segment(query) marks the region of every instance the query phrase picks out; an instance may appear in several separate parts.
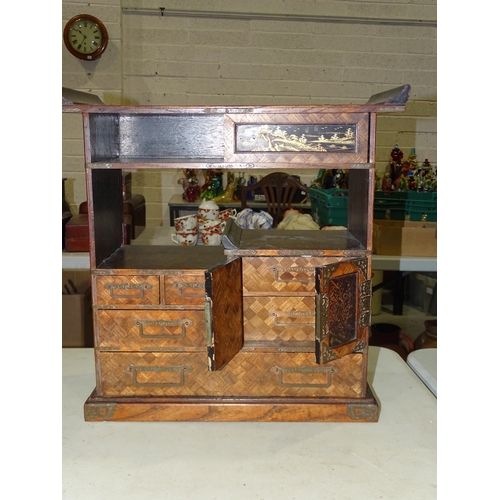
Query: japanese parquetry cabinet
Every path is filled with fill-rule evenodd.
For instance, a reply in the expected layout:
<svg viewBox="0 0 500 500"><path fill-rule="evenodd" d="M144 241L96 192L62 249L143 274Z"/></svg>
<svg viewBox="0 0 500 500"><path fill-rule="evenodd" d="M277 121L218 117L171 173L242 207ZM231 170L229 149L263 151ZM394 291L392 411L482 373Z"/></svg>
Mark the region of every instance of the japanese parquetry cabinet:
<svg viewBox="0 0 500 500"><path fill-rule="evenodd" d="M83 406L86 421L378 421L379 408L367 382L368 339L371 316L371 267L375 155L376 113L403 112L409 93L409 85L375 95L364 105L193 107L83 105L66 103L62 110L82 113L88 203L95 354L96 387ZM348 230L320 231L244 230L231 223L226 226L223 245L219 247L195 247L122 245L122 171L166 168L273 169L290 172L296 169L349 169Z"/></svg>

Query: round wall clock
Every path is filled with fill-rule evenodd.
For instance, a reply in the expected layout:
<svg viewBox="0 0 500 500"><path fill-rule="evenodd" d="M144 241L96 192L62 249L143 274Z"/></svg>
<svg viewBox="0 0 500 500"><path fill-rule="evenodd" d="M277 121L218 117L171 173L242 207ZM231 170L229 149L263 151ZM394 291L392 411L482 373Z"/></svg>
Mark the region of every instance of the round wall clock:
<svg viewBox="0 0 500 500"><path fill-rule="evenodd" d="M103 23L95 17L87 14L81 14L74 17L68 21L64 29L63 37L65 45L71 54L80 59L90 61L98 59L105 52L108 42L108 36L107 31Z"/></svg>

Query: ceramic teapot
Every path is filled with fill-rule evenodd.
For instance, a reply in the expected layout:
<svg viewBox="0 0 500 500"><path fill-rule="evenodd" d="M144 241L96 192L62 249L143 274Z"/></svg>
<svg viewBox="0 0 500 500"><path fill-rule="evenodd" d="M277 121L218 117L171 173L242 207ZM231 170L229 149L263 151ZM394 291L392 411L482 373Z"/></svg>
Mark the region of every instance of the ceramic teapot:
<svg viewBox="0 0 500 500"><path fill-rule="evenodd" d="M211 200L205 200L198 206L198 215L207 219L219 219L219 207L216 203Z"/></svg>

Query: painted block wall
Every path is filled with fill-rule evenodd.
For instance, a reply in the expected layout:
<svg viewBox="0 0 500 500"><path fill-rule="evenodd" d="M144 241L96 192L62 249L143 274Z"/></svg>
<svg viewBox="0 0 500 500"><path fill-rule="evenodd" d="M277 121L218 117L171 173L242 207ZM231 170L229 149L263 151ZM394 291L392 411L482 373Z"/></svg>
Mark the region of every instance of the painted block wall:
<svg viewBox="0 0 500 500"><path fill-rule="evenodd" d="M391 150L396 142L407 156L414 146L420 163L426 158L435 165L437 157L437 56L436 27L419 25L342 23L298 20L261 20L161 16L159 8L218 13L234 12L326 17L335 16L378 19L436 21L436 0L337 1L325 0L255 0L251 2L236 0L180 0L160 3L152 0L101 0L97 2L82 2L63 0L62 30L71 17L80 13L89 13L99 18L106 24L110 38L108 49L96 62L79 61L68 53L62 41L62 85L97 94L106 104L210 105L364 103L373 94L407 83L413 86L405 114L379 116L377 136L377 172L385 172ZM182 190L177 182L183 173L174 169L163 172L135 172L132 176L133 193L146 196L148 226L168 224L168 202L173 194L181 194ZM67 177L66 193L74 214L85 196L81 116L63 113L63 177ZM306 185L316 177L316 171L297 171Z"/></svg>

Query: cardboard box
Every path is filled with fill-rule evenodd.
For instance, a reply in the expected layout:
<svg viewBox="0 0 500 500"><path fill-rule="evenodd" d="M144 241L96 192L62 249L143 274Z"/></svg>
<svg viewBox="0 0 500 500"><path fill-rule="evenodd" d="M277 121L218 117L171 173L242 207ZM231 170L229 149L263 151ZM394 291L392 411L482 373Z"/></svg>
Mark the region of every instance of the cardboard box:
<svg viewBox="0 0 500 500"><path fill-rule="evenodd" d="M63 288L62 301L62 347L93 347L92 307L91 303L90 276L90 271L62 271L62 284ZM78 293L68 293L68 291L73 292L70 282L73 283Z"/></svg>
<svg viewBox="0 0 500 500"><path fill-rule="evenodd" d="M375 254L384 255L416 256L420 257L437 257L437 223L429 222L420 222L393 220L374 220L373 241L373 250Z"/></svg>

